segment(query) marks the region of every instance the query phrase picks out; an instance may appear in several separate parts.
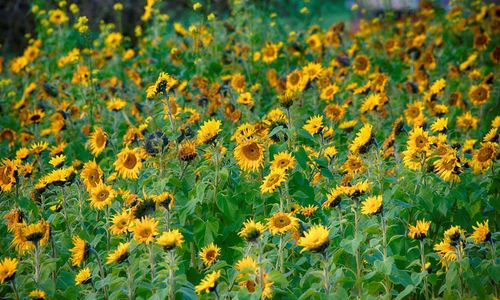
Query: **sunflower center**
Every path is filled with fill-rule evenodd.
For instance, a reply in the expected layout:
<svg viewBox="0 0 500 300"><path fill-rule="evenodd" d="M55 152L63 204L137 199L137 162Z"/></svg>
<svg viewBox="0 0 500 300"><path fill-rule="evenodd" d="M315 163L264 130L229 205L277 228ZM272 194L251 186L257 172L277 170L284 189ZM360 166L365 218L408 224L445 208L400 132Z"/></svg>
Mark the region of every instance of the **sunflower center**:
<svg viewBox="0 0 500 300"><path fill-rule="evenodd" d="M134 153L128 153L125 158L123 165L127 168L129 169L133 169L136 165L137 163L137 159Z"/></svg>
<svg viewBox="0 0 500 300"><path fill-rule="evenodd" d="M427 144L427 139L423 136L422 135L418 136L415 140L416 144L418 148L422 148L426 146Z"/></svg>
<svg viewBox="0 0 500 300"><path fill-rule="evenodd" d="M142 238L147 238L151 236L152 234L152 230L149 228L144 228L139 232L139 236L144 237Z"/></svg>
<svg viewBox="0 0 500 300"><path fill-rule="evenodd" d="M278 217L276 220L276 227L281 228L282 228L290 224L290 219L288 217L282 216L284 217Z"/></svg>
<svg viewBox="0 0 500 300"><path fill-rule="evenodd" d="M358 70L362 70L366 69L368 64L366 59L363 57L358 57L355 61L355 65Z"/></svg>
<svg viewBox="0 0 500 300"><path fill-rule="evenodd" d="M420 115L420 109L416 107L411 107L408 112L408 115L413 118L415 118Z"/></svg>
<svg viewBox="0 0 500 300"><path fill-rule="evenodd" d="M208 251L207 251L206 255L206 259L208 260L212 260L215 258L216 252L214 250L210 250Z"/></svg>
<svg viewBox="0 0 500 300"><path fill-rule="evenodd" d="M97 197L99 201L104 201L108 198L109 194L109 191L105 190L101 190L98 194Z"/></svg>
<svg viewBox="0 0 500 300"><path fill-rule="evenodd" d="M106 138L105 138L104 134L99 133L98 135L97 133L96 139L96 143L97 147L102 147L104 146L106 142Z"/></svg>
<svg viewBox="0 0 500 300"><path fill-rule="evenodd" d="M478 159L480 162L484 162L489 160L491 157L493 153L493 151L489 148L481 148L478 153Z"/></svg>
<svg viewBox="0 0 500 300"><path fill-rule="evenodd" d="M254 161L259 159L260 157L260 150L257 144L255 143L253 143L243 148L243 152L246 158Z"/></svg>
<svg viewBox="0 0 500 300"><path fill-rule="evenodd" d="M485 89L481 87L479 88L475 91L475 95L476 101L482 101L486 99L486 94L487 94Z"/></svg>
<svg viewBox="0 0 500 300"><path fill-rule="evenodd" d="M299 83L300 79L300 75L296 72L292 74L291 73L290 79L290 83L293 85L297 85Z"/></svg>
<svg viewBox="0 0 500 300"><path fill-rule="evenodd" d="M274 47L270 46L268 47L266 47L265 54L265 56L270 57L274 56L275 54Z"/></svg>

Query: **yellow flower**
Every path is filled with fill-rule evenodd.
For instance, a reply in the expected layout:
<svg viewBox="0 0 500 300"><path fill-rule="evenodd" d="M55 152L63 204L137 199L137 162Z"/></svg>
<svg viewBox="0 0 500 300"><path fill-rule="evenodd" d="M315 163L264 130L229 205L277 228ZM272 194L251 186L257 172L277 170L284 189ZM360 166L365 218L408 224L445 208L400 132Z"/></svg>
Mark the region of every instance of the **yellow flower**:
<svg viewBox="0 0 500 300"><path fill-rule="evenodd" d="M220 255L221 250L218 246L213 243L212 243L202 248L202 249L199 254L200 257L206 267L209 267L214 264L214 263L218 258Z"/></svg>
<svg viewBox="0 0 500 300"><path fill-rule="evenodd" d="M185 140L180 144L178 152L178 157L180 160L188 162L194 159L195 159L198 154L195 145L196 144L189 140Z"/></svg>
<svg viewBox="0 0 500 300"><path fill-rule="evenodd" d="M422 240L423 239L427 236L427 233L430 227L431 222L430 221L422 220L417 220L416 224L415 226L411 225L409 225L409 231L408 236L412 239Z"/></svg>
<svg viewBox="0 0 500 300"><path fill-rule="evenodd" d="M197 136L197 140L198 144L208 144L214 141L222 130L221 128L222 122L219 120L212 119L208 121L205 121L198 131Z"/></svg>
<svg viewBox="0 0 500 300"><path fill-rule="evenodd" d="M304 233L304 236L300 238L297 243L300 246L304 247L301 252L307 251L320 252L324 250L328 246L329 240L329 229L322 225L314 225Z"/></svg>
<svg viewBox="0 0 500 300"><path fill-rule="evenodd" d="M36 300L42 300L47 298L47 294L42 290L38 289L34 289L36 290L31 291L29 295L30 298Z"/></svg>
<svg viewBox="0 0 500 300"><path fill-rule="evenodd" d="M284 170L282 169L272 169L270 173L264 178L264 181L260 187L261 192L264 193L270 193L274 192L276 188L280 186L282 182L286 181L286 174Z"/></svg>
<svg viewBox="0 0 500 300"><path fill-rule="evenodd" d="M295 156L294 158L291 153L284 151L275 154L271 163L271 169L282 169L286 171L293 168L295 166L296 162Z"/></svg>
<svg viewBox="0 0 500 300"><path fill-rule="evenodd" d="M264 147L259 143L258 143L256 139L249 139L251 140L244 141L238 144L234 151L234 156L236 159L238 164L242 170L247 171L255 171L262 165L264 158Z"/></svg>
<svg viewBox="0 0 500 300"><path fill-rule="evenodd" d="M483 142L479 149L473 151L473 156L470 164L473 169L474 173L479 173L484 172L492 166L497 154L498 144L490 142Z"/></svg>
<svg viewBox="0 0 500 300"><path fill-rule="evenodd" d="M323 117L318 115L319 116L316 116L309 118L305 125L303 126L303 130L304 129L312 135L314 135L321 131L323 128Z"/></svg>
<svg viewBox="0 0 500 300"><path fill-rule="evenodd" d="M352 62L353 71L357 74L359 75L363 75L369 72L371 66L370 61L367 56L360 54L355 57L353 63Z"/></svg>
<svg viewBox="0 0 500 300"><path fill-rule="evenodd" d="M123 39L123 37L121 33L117 32L110 32L106 37L104 42L106 47L113 49L117 48L121 43Z"/></svg>
<svg viewBox="0 0 500 300"><path fill-rule="evenodd" d="M446 181L455 182L460 182L460 179L458 175L462 172L461 167L460 161L456 155L456 151L452 151L437 160L433 163L434 169L439 177Z"/></svg>
<svg viewBox="0 0 500 300"><path fill-rule="evenodd" d="M16 182L16 180L15 173L17 169L17 165L15 161L7 159L4 159L1 164L0 167L0 187L1 191L6 192L7 192L11 191L12 187Z"/></svg>
<svg viewBox="0 0 500 300"><path fill-rule="evenodd" d="M77 236L74 236L72 240L73 244L73 248L70 249L71 255L71 265L74 266L79 266L89 257L90 249L90 245L84 240Z"/></svg>
<svg viewBox="0 0 500 300"><path fill-rule="evenodd" d="M237 101L238 104L247 105L245 106L251 107L254 105L254 101L252 96L251 93L247 92L245 93L243 93L238 96Z"/></svg>
<svg viewBox="0 0 500 300"><path fill-rule="evenodd" d="M26 240L34 244L34 245L38 245L42 246L47 243L50 236L50 226L48 222L42 219L38 223L28 224L22 227L22 234Z"/></svg>
<svg viewBox="0 0 500 300"><path fill-rule="evenodd" d="M65 23L69 20L65 12L59 9L57 9L49 11L49 18L50 22L55 23L53 24L59 25Z"/></svg>
<svg viewBox="0 0 500 300"><path fill-rule="evenodd" d="M125 209L120 213L118 213L114 215L112 220L112 224L109 229L111 234L116 235L120 235L127 232L129 228L129 225L132 220L132 215L130 211L130 210Z"/></svg>
<svg viewBox="0 0 500 300"><path fill-rule="evenodd" d="M481 105L485 104L488 100L490 96L490 89L488 85L484 84L479 84L481 85L473 85L469 90L469 94L468 94L471 101L474 105Z"/></svg>
<svg viewBox="0 0 500 300"><path fill-rule="evenodd" d="M255 241L263 234L265 230L265 226L260 222L255 222L254 220L248 219L250 220L245 221L243 225L243 227L238 234L241 238L242 237L248 241Z"/></svg>
<svg viewBox="0 0 500 300"><path fill-rule="evenodd" d="M350 155L352 154L348 155L348 158L341 167L341 169L351 175L352 175L365 172L365 166L363 160L357 155Z"/></svg>
<svg viewBox="0 0 500 300"><path fill-rule="evenodd" d="M175 229L174 230L170 230L162 233L162 235L157 239L157 243L162 246L166 250L170 250L177 247L177 248L181 247L182 243L184 242L182 233L179 230Z"/></svg>
<svg viewBox="0 0 500 300"><path fill-rule="evenodd" d="M134 234L134 239L140 244L142 243L149 244L154 241L154 238L157 234L157 226L160 223L153 218L147 216L135 221L132 225L132 230Z"/></svg>
<svg viewBox="0 0 500 300"><path fill-rule="evenodd" d="M77 274L75 278L75 284L77 285L86 284L90 282L91 278L91 273L89 268L82 268Z"/></svg>
<svg viewBox="0 0 500 300"><path fill-rule="evenodd" d="M126 147L117 155L117 159L114 163L115 169L123 179L138 179L139 172L142 167L142 163L141 156L137 148L133 149L128 149L130 148Z"/></svg>
<svg viewBox="0 0 500 300"><path fill-rule="evenodd" d="M261 54L262 52L262 61L268 64L276 60L278 56L279 49L278 45L270 43L267 43L262 49Z"/></svg>
<svg viewBox="0 0 500 300"><path fill-rule="evenodd" d="M119 111L123 109L127 104L127 102L122 99L118 98L114 98L112 99L107 101L106 104L108 110L113 111Z"/></svg>
<svg viewBox="0 0 500 300"><path fill-rule="evenodd" d="M205 276L200 283L195 288L196 294L200 295L203 292L208 293L214 290L217 284L217 281L220 277L221 273L220 269Z"/></svg>
<svg viewBox="0 0 500 300"><path fill-rule="evenodd" d="M18 260L15 258L11 258L7 257L0 261L0 283L4 284L3 283L12 279L13 279L17 271Z"/></svg>
<svg viewBox="0 0 500 300"><path fill-rule="evenodd" d="M443 132L445 132L447 128L448 124L448 118L437 118L431 126L431 130L436 133Z"/></svg>
<svg viewBox="0 0 500 300"><path fill-rule="evenodd" d="M90 203L93 208L102 209L103 209L107 206L111 205L116 193L112 187L107 185L103 183L99 183L98 185L90 190L91 200L90 198L91 203Z"/></svg>
<svg viewBox="0 0 500 300"><path fill-rule="evenodd" d="M356 137L353 141L349 146L349 150L354 154L355 154L359 152L364 153L367 149L372 139L372 130L373 126L371 124L367 123L357 132Z"/></svg>
<svg viewBox="0 0 500 300"><path fill-rule="evenodd" d="M280 212L276 212L273 216L269 218L267 226L270 232L274 235L283 234L287 232L296 230L298 227L298 219L288 213Z"/></svg>
<svg viewBox="0 0 500 300"><path fill-rule="evenodd" d="M105 148L107 143L108 135L104 132L102 128L98 127L97 126L92 134L91 134L88 142L90 146L91 151L94 156L98 156L101 152L102 153Z"/></svg>
<svg viewBox="0 0 500 300"><path fill-rule="evenodd" d="M56 167L63 163L65 161L66 157L64 154L60 154L62 155L55 156L50 159L49 164L50 164L54 167Z"/></svg>
<svg viewBox="0 0 500 300"><path fill-rule="evenodd" d="M85 186L88 191L94 188L99 184L102 183L103 173L102 169L101 169L94 159L93 161L89 161L85 163L81 172L80 173L80 177Z"/></svg>
<svg viewBox="0 0 500 300"><path fill-rule="evenodd" d="M489 229L488 219L482 223L477 222L477 226L473 226L474 231L471 236L474 240L474 243L478 244L483 242L490 241L491 239L491 233Z"/></svg>
<svg viewBox="0 0 500 300"><path fill-rule="evenodd" d="M383 196L380 195L376 196L368 197L362 204L361 209L361 213L365 215L374 215L378 214L383 211L382 210L382 197Z"/></svg>
<svg viewBox="0 0 500 300"><path fill-rule="evenodd" d="M131 243L128 242L124 243L119 243L118 247L112 252L107 256L107 264L119 263L127 259L129 254L129 248L130 244Z"/></svg>
<svg viewBox="0 0 500 300"><path fill-rule="evenodd" d="M300 212L300 214L304 216L305 217L310 217L318 208L318 206L314 205L311 205L307 206L301 207Z"/></svg>

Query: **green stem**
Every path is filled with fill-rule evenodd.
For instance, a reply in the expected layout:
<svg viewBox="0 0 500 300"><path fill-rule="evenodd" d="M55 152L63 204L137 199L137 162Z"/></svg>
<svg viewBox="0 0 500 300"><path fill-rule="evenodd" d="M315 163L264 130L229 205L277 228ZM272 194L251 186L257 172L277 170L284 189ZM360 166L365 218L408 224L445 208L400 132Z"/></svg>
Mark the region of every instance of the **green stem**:
<svg viewBox="0 0 500 300"><path fill-rule="evenodd" d="M39 243L38 241L34 243L35 247L35 281L38 285L40 278L40 248Z"/></svg>
<svg viewBox="0 0 500 300"><path fill-rule="evenodd" d="M331 289L329 273L327 253L326 250L325 251L322 255L323 261L323 275L325 291L327 298L330 294L330 289Z"/></svg>
<svg viewBox="0 0 500 300"><path fill-rule="evenodd" d="M424 241L422 238L420 241L420 254L422 271L426 271L425 266L426 265L424 247ZM428 299L428 291L427 274L424 278L424 293L425 299Z"/></svg>
<svg viewBox="0 0 500 300"><path fill-rule="evenodd" d="M11 283L15 296L16 300L20 300L20 297L15 283L15 279L14 277L11 281Z"/></svg>
<svg viewBox="0 0 500 300"><path fill-rule="evenodd" d="M129 260L127 260L127 274L128 292L128 299L130 300L134 299L134 286L133 288L134 280L132 270L132 268Z"/></svg>
<svg viewBox="0 0 500 300"><path fill-rule="evenodd" d="M360 245L357 246L355 259L356 257L356 283L358 291L358 297L362 297L362 280L361 276L362 272L361 259ZM357 199L354 199L355 206L354 207L354 215L355 227L354 231L355 236L355 240L358 241L359 237L359 217L358 208L359 204Z"/></svg>
<svg viewBox="0 0 500 300"><path fill-rule="evenodd" d="M105 270L104 269L100 258L98 253L95 249L91 248L90 251L95 255L98 265L101 278L102 279L104 279L106 276ZM104 294L104 298L107 299L108 299L108 292L106 286L103 286Z"/></svg>
<svg viewBox="0 0 500 300"><path fill-rule="evenodd" d="M169 269L168 282L167 282L169 298L167 299L174 300L175 300L175 280L174 282L175 276L175 269L176 263L175 254L173 250L168 251L168 257L167 259L169 263Z"/></svg>
<svg viewBox="0 0 500 300"><path fill-rule="evenodd" d="M151 244L148 245L149 253L150 267L151 279L151 283L153 287L152 289L153 295L155 292L154 284L155 274L155 264L153 252L153 245Z"/></svg>

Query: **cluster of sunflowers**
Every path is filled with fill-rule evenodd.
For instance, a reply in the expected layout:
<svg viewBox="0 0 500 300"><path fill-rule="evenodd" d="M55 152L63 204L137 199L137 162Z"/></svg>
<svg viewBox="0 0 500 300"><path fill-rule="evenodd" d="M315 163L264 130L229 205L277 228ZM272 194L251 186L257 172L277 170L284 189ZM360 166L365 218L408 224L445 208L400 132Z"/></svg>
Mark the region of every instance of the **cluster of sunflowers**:
<svg viewBox="0 0 500 300"><path fill-rule="evenodd" d="M451 2L447 10L422 0L418 10L361 19L358 29L337 21L327 28L318 26L306 0L301 5L302 22L295 24L244 0L232 1L227 16L217 16L205 4L193 3L189 25L161 12L161 0L148 0L132 38L121 34L121 3L115 3L116 24L102 21L95 31L77 5L62 1L55 7L34 4L31 9L38 23L37 36L28 36L29 45L22 55L0 63L0 151L0 212L4 221L0 227L0 298L197 299L250 299L419 298L498 298L500 269L496 255L500 182L498 161L500 116L498 80L500 61L500 5L478 1ZM363 17L366 8L354 4L353 13Z"/></svg>

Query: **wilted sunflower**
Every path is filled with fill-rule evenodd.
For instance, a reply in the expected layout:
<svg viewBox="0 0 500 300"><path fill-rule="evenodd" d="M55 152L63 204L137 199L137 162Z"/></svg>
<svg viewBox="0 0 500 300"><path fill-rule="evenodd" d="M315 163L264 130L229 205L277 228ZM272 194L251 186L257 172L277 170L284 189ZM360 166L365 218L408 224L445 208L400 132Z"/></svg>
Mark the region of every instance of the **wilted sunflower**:
<svg viewBox="0 0 500 300"><path fill-rule="evenodd" d="M112 220L112 224L109 229L110 233L114 235L120 235L127 232L129 228L129 224L131 223L132 219L132 215L130 211L131 210L125 209L120 213L118 213L114 215Z"/></svg>
<svg viewBox="0 0 500 300"><path fill-rule="evenodd" d="M251 242L255 241L263 234L265 230L265 226L260 222L256 222L253 220L248 219L250 220L245 221L243 225L243 227L238 234L239 236L244 238L246 240Z"/></svg>
<svg viewBox="0 0 500 300"><path fill-rule="evenodd" d="M103 174L103 172L99 165L93 160L94 161L89 161L84 164L82 169L80 173L80 177L86 188L89 191L94 188L100 183L102 182Z"/></svg>
<svg viewBox="0 0 500 300"><path fill-rule="evenodd" d="M246 141L243 141L237 145L234 151L234 155L241 169L247 171L255 171L262 165L264 157L264 147L255 139L251 139Z"/></svg>
<svg viewBox="0 0 500 300"><path fill-rule="evenodd" d="M220 127L221 127L222 123L220 120L210 119L212 120L205 121L198 131L197 136L197 140L198 144L208 144L214 141L222 130Z"/></svg>
<svg viewBox="0 0 500 300"><path fill-rule="evenodd" d="M300 246L305 247L300 251L302 252L306 251L319 252L323 251L329 244L329 229L322 225L314 225L304 233L304 236L300 238L297 243Z"/></svg>
<svg viewBox="0 0 500 300"><path fill-rule="evenodd" d="M195 288L196 294L200 295L202 292L209 293L216 289L217 281L220 277L221 273L220 269L205 276L200 283Z"/></svg>
<svg viewBox="0 0 500 300"><path fill-rule="evenodd" d="M74 236L72 240L73 244L73 248L70 249L71 254L71 258L70 258L72 267L73 266L80 266L89 257L90 249L90 245L84 240L77 236Z"/></svg>
<svg viewBox="0 0 500 300"><path fill-rule="evenodd" d="M124 261L128 258L129 252L128 253L129 249L130 244L131 243L128 242L124 243L119 243L118 247L112 252L107 256L107 264L120 263Z"/></svg>
<svg viewBox="0 0 500 300"><path fill-rule="evenodd" d="M477 226L473 226L474 231L471 236L476 244L482 243L491 240L491 233L489 229L488 219L482 223L477 222Z"/></svg>
<svg viewBox="0 0 500 300"><path fill-rule="evenodd" d="M24 217L24 215L22 211L17 208L12 208L8 213L4 215L4 219L6 222L7 227L8 231L13 231L19 224L23 223Z"/></svg>
<svg viewBox="0 0 500 300"><path fill-rule="evenodd" d="M90 198L90 203L93 208L102 209L112 204L113 199L115 198L116 194L115 190L110 186L103 183L99 183L98 185L90 190L91 200Z"/></svg>
<svg viewBox="0 0 500 300"><path fill-rule="evenodd" d="M212 243L208 245L204 247L203 247L199 254L199 256L203 262L203 264L207 267L211 267L209 266L213 265L220 255L221 250L218 246L213 243Z"/></svg>
<svg viewBox="0 0 500 300"><path fill-rule="evenodd" d="M0 261L0 283L4 284L3 283L12 279L13 279L17 271L18 260L15 258L11 258L7 257Z"/></svg>
<svg viewBox="0 0 500 300"><path fill-rule="evenodd" d="M188 162L196 158L197 154L197 149L196 151L195 143L189 140L185 140L180 144L178 152L178 157L180 160Z"/></svg>
<svg viewBox="0 0 500 300"><path fill-rule="evenodd" d="M479 149L473 151L473 156L470 164L473 169L475 174L476 173L484 172L492 166L494 161L496 157L498 145L497 143L489 142L483 142Z"/></svg>
<svg viewBox="0 0 500 300"><path fill-rule="evenodd" d="M317 115L319 116L310 117L306 123L303 127L303 129L310 133L312 135L314 135L322 131L323 127L324 127L323 122L323 116L321 116Z"/></svg>
<svg viewBox="0 0 500 300"><path fill-rule="evenodd" d="M427 233L430 227L431 222L430 221L422 220L417 220L416 224L415 226L411 225L410 224L408 230L409 228L408 236L412 239L422 240L427 237Z"/></svg>
<svg viewBox="0 0 500 300"><path fill-rule="evenodd" d="M157 239L157 243L161 246L166 250L170 250L172 249L181 247L181 246L184 241L182 233L177 229L173 229L162 233L162 235Z"/></svg>
<svg viewBox="0 0 500 300"><path fill-rule="evenodd" d="M296 230L298 227L298 219L289 213L278 212L268 219L267 229L269 229L270 233L274 235L283 234L287 232Z"/></svg>
<svg viewBox="0 0 500 300"><path fill-rule="evenodd" d="M264 181L260 187L261 192L264 193L270 193L274 192L276 188L280 186L282 182L286 181L286 174L284 170L282 169L272 169L270 173L264 178Z"/></svg>
<svg viewBox="0 0 500 300"><path fill-rule="evenodd" d="M372 140L372 130L373 126L371 124L367 123L357 132L356 137L353 141L349 146L349 150L354 154L359 153L357 152L365 153Z"/></svg>
<svg viewBox="0 0 500 300"><path fill-rule="evenodd" d="M78 285L86 284L90 282L92 278L91 277L91 273L89 268L88 267L80 270L77 274L75 278L75 284Z"/></svg>
<svg viewBox="0 0 500 300"><path fill-rule="evenodd" d="M361 208L361 213L365 215L375 215L381 213L383 208L382 203L382 197L383 196L380 195L376 196L369 197L362 203Z"/></svg>
<svg viewBox="0 0 500 300"><path fill-rule="evenodd" d="M142 167L142 158L137 148L131 149L126 147L117 155L117 159L114 163L115 170L118 172L123 179L138 179L139 172Z"/></svg>
<svg viewBox="0 0 500 300"><path fill-rule="evenodd" d="M134 234L134 239L140 244L142 243L149 244L154 241L154 238L157 234L157 227L159 222L153 218L146 216L140 219L135 221L132 225L132 230Z"/></svg>
<svg viewBox="0 0 500 300"><path fill-rule="evenodd" d="M29 294L30 299L37 300L42 300L47 298L47 294L42 290L38 289L32 290Z"/></svg>
<svg viewBox="0 0 500 300"><path fill-rule="evenodd" d="M6 192L10 191L11 190L14 183L16 183L15 173L17 169L17 166L16 161L11 160L7 159L3 159L1 167L0 165L0 187L1 191Z"/></svg>
<svg viewBox="0 0 500 300"><path fill-rule="evenodd" d="M91 151L94 156L98 156L101 152L102 153L106 146L108 137L107 133L104 132L102 128L98 127L96 127L93 132L90 136L88 141Z"/></svg>

